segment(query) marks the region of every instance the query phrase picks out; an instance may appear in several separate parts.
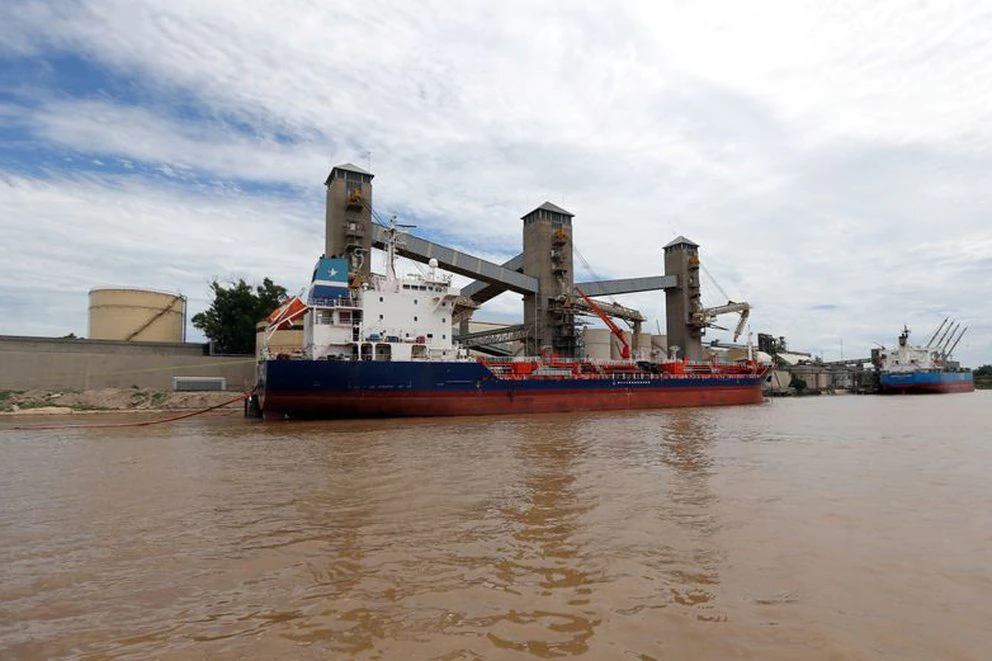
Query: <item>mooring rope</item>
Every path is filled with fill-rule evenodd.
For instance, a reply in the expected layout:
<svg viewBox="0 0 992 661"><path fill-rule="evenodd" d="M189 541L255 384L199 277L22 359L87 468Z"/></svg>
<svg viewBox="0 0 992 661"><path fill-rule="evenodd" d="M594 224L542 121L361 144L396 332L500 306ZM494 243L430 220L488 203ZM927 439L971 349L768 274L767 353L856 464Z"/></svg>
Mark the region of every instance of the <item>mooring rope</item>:
<svg viewBox="0 0 992 661"><path fill-rule="evenodd" d="M39 425L13 426L8 429L21 430L53 430L76 429L120 428L129 427L143 427L177 421L195 416L245 400L250 397L250 393L244 393L233 399L204 409L159 419L116 423L81 424L61 425Z"/></svg>

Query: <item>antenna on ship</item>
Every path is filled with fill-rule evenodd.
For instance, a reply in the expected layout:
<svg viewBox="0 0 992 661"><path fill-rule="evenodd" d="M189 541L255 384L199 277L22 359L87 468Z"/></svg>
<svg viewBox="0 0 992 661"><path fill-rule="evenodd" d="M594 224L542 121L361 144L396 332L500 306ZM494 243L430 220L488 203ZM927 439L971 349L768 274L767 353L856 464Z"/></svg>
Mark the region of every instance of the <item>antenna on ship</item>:
<svg viewBox="0 0 992 661"><path fill-rule="evenodd" d="M389 223L386 229L386 239L385 244L387 256L387 274L391 280L395 280L397 276L395 268L396 251L401 230L416 227L416 225L408 224L401 224L396 222L396 214L390 216Z"/></svg>

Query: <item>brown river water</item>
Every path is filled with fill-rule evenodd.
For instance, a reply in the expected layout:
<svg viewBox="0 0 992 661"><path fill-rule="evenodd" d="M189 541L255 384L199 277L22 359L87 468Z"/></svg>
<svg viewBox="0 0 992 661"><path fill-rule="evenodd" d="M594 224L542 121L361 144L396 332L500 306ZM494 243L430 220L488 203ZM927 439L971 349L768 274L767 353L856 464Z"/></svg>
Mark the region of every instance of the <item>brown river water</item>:
<svg viewBox="0 0 992 661"><path fill-rule="evenodd" d="M992 659L992 391L958 395L903 397L842 396L777 400L756 406L619 413L492 418L260 423L235 416L195 418L152 428L15 430L12 425L51 424L53 419L0 419L0 659L531 659L581 656L596 659ZM102 422L104 416L85 416L68 422Z"/></svg>

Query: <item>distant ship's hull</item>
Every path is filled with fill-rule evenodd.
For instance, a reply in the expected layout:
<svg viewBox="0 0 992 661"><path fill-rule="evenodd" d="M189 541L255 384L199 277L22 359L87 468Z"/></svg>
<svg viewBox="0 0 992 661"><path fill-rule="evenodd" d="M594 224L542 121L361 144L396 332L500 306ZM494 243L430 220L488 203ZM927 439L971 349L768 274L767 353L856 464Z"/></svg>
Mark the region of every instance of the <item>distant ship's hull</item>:
<svg viewBox="0 0 992 661"><path fill-rule="evenodd" d="M967 392L972 392L974 388L972 372L920 372L882 372L879 379L881 391L885 393L902 394L937 394Z"/></svg>
<svg viewBox="0 0 992 661"><path fill-rule="evenodd" d="M264 417L343 418L512 414L755 404L762 401L763 373L741 374L668 375L664 374L619 374L604 378L551 378L501 379L478 362L405 362L270 360L262 364L258 389L259 405Z"/></svg>

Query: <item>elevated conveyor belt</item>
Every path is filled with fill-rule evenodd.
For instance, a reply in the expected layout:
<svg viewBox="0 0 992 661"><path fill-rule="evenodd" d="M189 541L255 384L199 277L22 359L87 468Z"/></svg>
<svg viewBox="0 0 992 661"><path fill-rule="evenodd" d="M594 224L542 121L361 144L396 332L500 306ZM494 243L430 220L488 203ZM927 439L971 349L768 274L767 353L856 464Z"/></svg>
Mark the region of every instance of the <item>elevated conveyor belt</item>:
<svg viewBox="0 0 992 661"><path fill-rule="evenodd" d="M406 235L396 247L396 254L419 262L426 263L433 258L437 260L439 267L447 271L479 280L522 294L535 293L540 289L537 279L473 256L414 236ZM387 229L378 225L373 225L373 246L385 250Z"/></svg>

